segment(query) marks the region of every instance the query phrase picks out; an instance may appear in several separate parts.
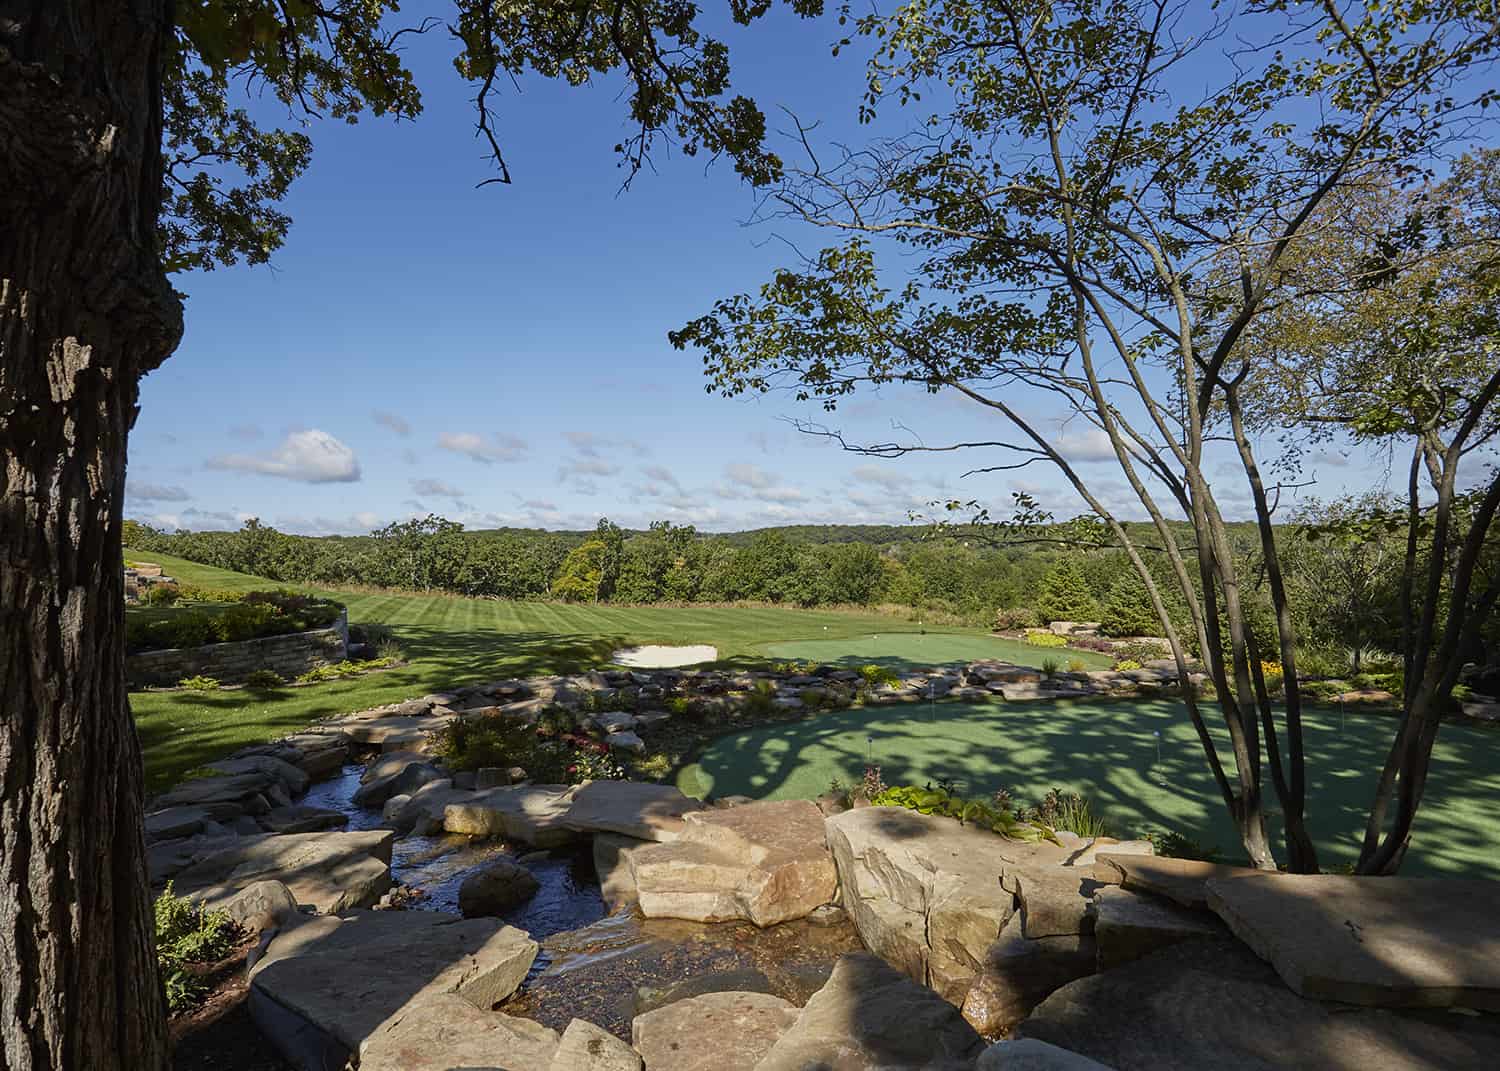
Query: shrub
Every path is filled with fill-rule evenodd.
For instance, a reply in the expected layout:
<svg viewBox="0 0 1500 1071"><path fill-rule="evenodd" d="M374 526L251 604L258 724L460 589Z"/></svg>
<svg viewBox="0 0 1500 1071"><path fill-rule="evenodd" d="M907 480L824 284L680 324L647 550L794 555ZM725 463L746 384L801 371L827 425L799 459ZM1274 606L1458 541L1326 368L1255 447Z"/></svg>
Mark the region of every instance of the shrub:
<svg viewBox="0 0 1500 1071"><path fill-rule="evenodd" d="M221 683L215 678L207 676L198 675L180 679L177 686L187 690L200 691L210 691L219 689Z"/></svg>
<svg viewBox="0 0 1500 1071"><path fill-rule="evenodd" d="M1049 657L1042 660L1041 668L1044 675L1049 678L1055 676L1059 668L1059 664L1057 660Z"/></svg>
<svg viewBox="0 0 1500 1071"><path fill-rule="evenodd" d="M1134 642L1114 646L1113 650L1118 658L1132 660L1141 664L1154 660L1171 657L1170 652L1157 644L1145 642Z"/></svg>
<svg viewBox="0 0 1500 1071"><path fill-rule="evenodd" d="M394 638L395 632L391 626L381 623L363 623L351 624L348 629L351 642L368 643L374 645L378 645L383 642Z"/></svg>
<svg viewBox="0 0 1500 1071"><path fill-rule="evenodd" d="M141 597L142 603L149 606L170 606L177 602L182 595L176 585L158 583L147 587Z"/></svg>
<svg viewBox="0 0 1500 1071"><path fill-rule="evenodd" d="M376 646L376 660L391 663L401 662L404 658L404 651L396 640L388 638L379 642Z"/></svg>
<svg viewBox="0 0 1500 1071"><path fill-rule="evenodd" d="M188 584L178 585L180 596L183 601L198 602L238 602L242 600L245 592L228 589L214 588Z"/></svg>
<svg viewBox="0 0 1500 1071"><path fill-rule="evenodd" d="M747 715L755 717L768 717L774 713L776 709L774 702L775 689L770 681L762 680L756 682L753 688L745 694L743 709Z"/></svg>
<svg viewBox="0 0 1500 1071"><path fill-rule="evenodd" d="M690 706L690 701L685 697L678 696L669 698L665 701L665 708L671 713L676 716L686 716L691 713Z"/></svg>
<svg viewBox="0 0 1500 1071"><path fill-rule="evenodd" d="M1087 672L1089 666L1080 659L1074 658L1068 661L1067 666L1068 671L1076 673Z"/></svg>
<svg viewBox="0 0 1500 1071"><path fill-rule="evenodd" d="M997 631L1017 631L1035 627L1040 623L1035 610L1027 606L996 610L993 627Z"/></svg>
<svg viewBox="0 0 1500 1071"><path fill-rule="evenodd" d="M302 684L310 684L356 676L371 670L385 668L393 664L392 660L379 658L364 662L347 660L337 663L316 667L298 676L296 682Z"/></svg>
<svg viewBox="0 0 1500 1071"><path fill-rule="evenodd" d="M867 664L860 667L860 673L865 685L869 688L875 688L886 685L894 685L900 682L901 677L893 668L876 664Z"/></svg>
<svg viewBox="0 0 1500 1071"><path fill-rule="evenodd" d="M226 913L208 911L184 897L175 896L169 881L165 889L155 902L155 944L161 974L165 984L170 1012L176 1014L191 1008L202 998L204 986L188 967L193 964L212 963L224 958L232 951L239 936L238 928Z"/></svg>
<svg viewBox="0 0 1500 1071"><path fill-rule="evenodd" d="M658 752L638 759L634 762L634 772L642 779L660 782L666 779L671 773L674 765L671 759L666 753Z"/></svg>
<svg viewBox="0 0 1500 1071"><path fill-rule="evenodd" d="M167 618L146 623L144 627L143 646L158 648L188 648L201 646L213 641L212 617L200 611L180 611ZM129 630L127 630L127 642L129 642Z"/></svg>
<svg viewBox="0 0 1500 1071"><path fill-rule="evenodd" d="M898 806L924 814L934 814L955 818L963 824L974 823L1009 838L1029 841L1056 840L1052 830L1018 817L1009 811L988 802L958 798L942 788L922 787L909 785L888 788L869 801L876 806Z"/></svg>
<svg viewBox="0 0 1500 1071"><path fill-rule="evenodd" d="M1038 611L1043 621L1065 620L1074 621L1097 620L1098 608L1083 572L1073 557L1064 557L1058 561L1042 580L1038 596Z"/></svg>
<svg viewBox="0 0 1500 1071"><path fill-rule="evenodd" d="M861 793L866 800L873 800L878 798L887 791L887 787L883 780L882 768L878 765L866 763L861 788Z"/></svg>
<svg viewBox="0 0 1500 1071"><path fill-rule="evenodd" d="M1296 661L1299 675L1314 678L1341 678L1348 670L1348 660L1342 651L1324 648L1301 650L1296 651Z"/></svg>
<svg viewBox="0 0 1500 1071"><path fill-rule="evenodd" d="M1048 648L1066 647L1067 641L1064 637L1053 634L1049 631L1037 629L1028 631L1025 636L1025 643L1031 646Z"/></svg>
<svg viewBox="0 0 1500 1071"><path fill-rule="evenodd" d="M1075 649L1092 651L1109 654L1113 654L1116 649L1116 645L1103 637L1090 635L1075 635L1066 638L1068 646Z"/></svg>
<svg viewBox="0 0 1500 1071"><path fill-rule="evenodd" d="M1299 684L1299 691L1303 696L1321 700L1329 700L1351 689L1348 681L1338 680L1320 680L1306 682Z"/></svg>
<svg viewBox="0 0 1500 1071"><path fill-rule="evenodd" d="M245 686L254 689L271 689L278 688L287 682L275 671L268 669L258 669L247 675L244 681Z"/></svg>
<svg viewBox="0 0 1500 1071"><path fill-rule="evenodd" d="M1113 667L1115 671L1120 672L1142 669L1141 663L1133 659L1125 658L1121 658L1116 661Z"/></svg>
<svg viewBox="0 0 1500 1071"><path fill-rule="evenodd" d="M1161 832L1149 831L1144 835L1152 844L1156 856L1213 862L1218 858L1219 852L1218 846L1208 847L1188 836L1174 831Z"/></svg>
<svg viewBox="0 0 1500 1071"><path fill-rule="evenodd" d="M1027 814L1031 820L1057 830L1066 830L1085 837L1109 836L1106 822L1092 813L1089 801L1077 793L1064 793L1054 787L1045 795L1040 803Z"/></svg>

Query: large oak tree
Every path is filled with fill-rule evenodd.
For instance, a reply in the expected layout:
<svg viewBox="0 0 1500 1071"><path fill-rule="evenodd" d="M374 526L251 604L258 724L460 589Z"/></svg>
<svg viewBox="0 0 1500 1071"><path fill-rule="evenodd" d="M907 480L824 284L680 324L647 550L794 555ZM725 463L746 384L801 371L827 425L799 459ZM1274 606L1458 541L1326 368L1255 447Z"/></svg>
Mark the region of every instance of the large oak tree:
<svg viewBox="0 0 1500 1071"><path fill-rule="evenodd" d="M491 181L510 182L496 109L503 88L525 73L581 84L614 71L624 74L629 127L618 148L632 173L663 138L686 151L728 155L745 178L764 183L781 175L780 161L761 147L765 119L750 100L729 96L727 49L700 31L696 6L683 0L452 0L409 22L391 0L0 0L0 703L0 1065L9 1071L161 1069L168 1061L163 1000L155 967L143 839L141 758L123 684L121 532L127 449L141 378L171 356L183 331L182 305L168 272L265 261L283 240L289 221L275 205L310 159L305 119L419 115L422 96L399 51L410 33L450 33L456 69L473 87L476 131L492 155ZM292 123L287 131L261 127L243 101L246 87L282 104ZM740 24L766 14L772 0L728 0L727 11ZM822 0L787 0L800 15L816 14Z"/></svg>

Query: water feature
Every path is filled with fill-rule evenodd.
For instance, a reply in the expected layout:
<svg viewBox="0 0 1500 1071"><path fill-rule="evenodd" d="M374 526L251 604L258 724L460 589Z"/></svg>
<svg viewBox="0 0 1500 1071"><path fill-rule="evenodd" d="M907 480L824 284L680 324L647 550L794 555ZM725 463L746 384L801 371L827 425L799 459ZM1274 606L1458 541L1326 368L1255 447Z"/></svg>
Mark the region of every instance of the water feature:
<svg viewBox="0 0 1500 1071"><path fill-rule="evenodd" d="M533 899L500 917L507 923L527 931L542 947L524 986L499 1010L534 1019L561 1031L572 1018L584 1018L628 1040L633 1016L674 1000L711 991L748 990L772 993L800 1005L823 984L840 954L863 947L848 921L822 926L800 920L761 930L747 923L706 924L666 919L645 919L628 910L606 916L589 845L545 851L518 850L502 841L445 834L426 836L408 835L397 838L392 850L392 873L397 882L415 895L407 901L408 909L458 914L458 888L472 870L501 856L521 860L541 885ZM382 828L381 810L351 803L365 767L351 763L333 778L313 785L299 802L346 813L350 831Z"/></svg>

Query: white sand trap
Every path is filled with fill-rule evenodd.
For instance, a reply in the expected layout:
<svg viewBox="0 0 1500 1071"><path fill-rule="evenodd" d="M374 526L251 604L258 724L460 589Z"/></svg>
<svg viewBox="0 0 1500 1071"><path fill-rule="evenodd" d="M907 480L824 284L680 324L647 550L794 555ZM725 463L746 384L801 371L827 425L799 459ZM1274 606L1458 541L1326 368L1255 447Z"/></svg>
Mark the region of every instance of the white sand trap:
<svg viewBox="0 0 1500 1071"><path fill-rule="evenodd" d="M667 668L687 666L717 660L718 654L716 647L709 645L672 646L658 645L647 645L620 649L613 653L612 660L615 664L646 668Z"/></svg>

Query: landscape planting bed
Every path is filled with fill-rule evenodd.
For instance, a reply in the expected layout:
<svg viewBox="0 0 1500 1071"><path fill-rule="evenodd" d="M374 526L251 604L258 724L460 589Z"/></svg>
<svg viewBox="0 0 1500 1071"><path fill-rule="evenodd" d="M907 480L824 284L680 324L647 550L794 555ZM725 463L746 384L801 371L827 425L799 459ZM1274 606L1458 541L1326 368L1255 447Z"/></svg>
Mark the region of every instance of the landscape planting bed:
<svg viewBox="0 0 1500 1071"><path fill-rule="evenodd" d="M1114 663L1110 656L1090 651L1033 646L1019 641L991 635L975 634L892 631L823 639L797 640L767 644L763 649L768 658L831 664L878 664L897 669L965 663L982 660L997 660L1038 667L1048 658L1064 668L1076 658L1088 669L1107 669Z"/></svg>
<svg viewBox="0 0 1500 1071"><path fill-rule="evenodd" d="M1171 829L1234 855L1239 846L1184 708L1173 700L1055 700L1024 703L943 701L909 706L852 708L720 737L678 775L678 787L693 797L745 795L760 799L811 798L827 791L833 777L857 785L868 754L881 766L888 785L956 779L960 795L984 798L1003 786L1021 801L1034 802L1052 787L1084 792L1120 836ZM1500 732L1446 725L1435 749L1431 776L1403 874L1500 878L1500 859L1493 853L1491 803L1500 793ZM1320 707L1304 713L1307 736L1309 823L1315 841L1326 848L1322 865L1330 871L1355 858L1373 784L1396 724L1388 714L1349 714L1342 725L1337 708Z"/></svg>

